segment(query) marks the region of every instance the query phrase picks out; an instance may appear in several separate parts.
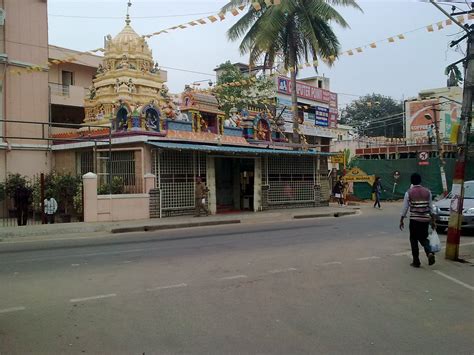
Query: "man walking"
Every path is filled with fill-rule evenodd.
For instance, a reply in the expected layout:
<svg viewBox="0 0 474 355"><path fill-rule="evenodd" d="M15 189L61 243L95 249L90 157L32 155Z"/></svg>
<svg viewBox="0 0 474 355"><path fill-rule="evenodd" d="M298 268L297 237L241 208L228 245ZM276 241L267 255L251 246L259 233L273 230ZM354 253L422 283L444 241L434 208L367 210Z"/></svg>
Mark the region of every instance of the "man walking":
<svg viewBox="0 0 474 355"><path fill-rule="evenodd" d="M30 189L25 186L19 186L15 189L14 196L14 202L15 206L18 226L23 226L27 225L28 213L30 202L31 197L31 193Z"/></svg>
<svg viewBox="0 0 474 355"><path fill-rule="evenodd" d="M201 178L197 176L196 180L195 195L195 217L200 217L201 211L202 210L204 211L206 215L210 214L208 209L206 205L206 201L207 195L209 191L205 184L203 183Z"/></svg>
<svg viewBox="0 0 474 355"><path fill-rule="evenodd" d="M429 261L429 265L433 265L435 262L435 258L434 253L431 252L428 236L428 230L430 223L433 229L435 228L435 223L433 214L431 213L432 199L431 191L421 185L421 176L415 172L411 177L412 186L405 194L400 222L400 229L404 230L404 217L405 219L409 209L410 211L410 222L409 227L410 237L410 241L413 259L411 266L419 268L421 264L419 257L419 251L418 242L422 245Z"/></svg>
<svg viewBox="0 0 474 355"><path fill-rule="evenodd" d="M46 222L49 224L54 224L55 222L55 213L57 212L58 206L57 202L49 193L44 201L44 211L46 218Z"/></svg>

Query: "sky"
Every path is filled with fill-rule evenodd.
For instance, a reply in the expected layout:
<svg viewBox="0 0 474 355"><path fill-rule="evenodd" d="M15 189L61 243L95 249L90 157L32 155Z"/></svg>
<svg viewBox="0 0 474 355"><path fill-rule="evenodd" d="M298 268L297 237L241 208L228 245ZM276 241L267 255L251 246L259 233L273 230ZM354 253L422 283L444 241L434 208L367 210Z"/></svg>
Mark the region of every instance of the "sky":
<svg viewBox="0 0 474 355"><path fill-rule="evenodd" d="M317 73L330 78L330 90L339 94L339 103L341 107L362 95L373 93L383 94L399 100L416 96L419 91L446 86L445 66L462 58L465 45L463 41L461 48L450 48L449 43L458 37L459 27L452 25L440 31L428 32L424 27L447 18L431 4L414 0L407 1L372 0L374 1L358 1L364 12L349 8L336 7L350 25L350 29L342 29L335 24L334 28L341 44L341 50L351 49L416 29L423 28L405 35L406 39L394 43L380 42L375 49L370 48L351 56L343 56L331 68L321 65ZM214 68L226 61L248 63L248 56L239 52L239 42L229 42L226 32L241 17L228 14L226 20L176 31L149 38L148 42L159 65L168 71L168 85L172 93L180 93L185 85L198 81L215 80ZM49 24L49 44L82 51L103 47L104 37L108 34L115 36L125 26L124 19L127 9L126 0L48 0ZM133 29L141 35L151 33L216 13L228 1L218 0L132 0L130 11ZM315 76L314 68L306 68L300 72L300 77ZM202 88L208 84L202 81Z"/></svg>

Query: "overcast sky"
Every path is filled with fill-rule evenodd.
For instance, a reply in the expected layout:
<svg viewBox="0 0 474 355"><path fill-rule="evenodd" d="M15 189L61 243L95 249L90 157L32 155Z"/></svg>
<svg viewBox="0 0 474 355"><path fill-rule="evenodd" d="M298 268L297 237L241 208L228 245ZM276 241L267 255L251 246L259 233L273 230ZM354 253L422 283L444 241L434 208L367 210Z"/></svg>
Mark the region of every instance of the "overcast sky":
<svg viewBox="0 0 474 355"><path fill-rule="evenodd" d="M344 104L362 95L375 92L401 99L416 95L421 90L446 86L445 67L463 56L459 50L450 49L448 45L456 36L460 29L454 24L443 30L430 33L425 29L406 34L406 40L390 43L380 43L376 49L365 49L363 53L343 57L331 68L321 66L318 73L331 79L331 90L340 94L340 104ZM225 21L202 25L157 36L148 40L156 61L164 67L200 72L200 74L168 69L168 85L172 92L181 92L186 84L201 80L214 79L214 67L227 60L234 62L247 62L247 56L241 56L238 49L239 42L228 42L226 32L240 17L229 14ZM115 36L123 27L127 0L49 0L49 43L81 51L103 47L103 37L108 34ZM350 25L350 29L334 28L340 40L342 50L352 49L366 44L428 25L446 19L432 4L415 1L401 1L375 0L371 1L359 1L364 13L348 8L338 8ZM222 0L207 1L203 0L134 0L131 8L132 26L139 34L148 34L218 12L226 2ZM311 76L315 74L314 69L304 69L299 76ZM100 17L96 18L83 18L79 17Z"/></svg>

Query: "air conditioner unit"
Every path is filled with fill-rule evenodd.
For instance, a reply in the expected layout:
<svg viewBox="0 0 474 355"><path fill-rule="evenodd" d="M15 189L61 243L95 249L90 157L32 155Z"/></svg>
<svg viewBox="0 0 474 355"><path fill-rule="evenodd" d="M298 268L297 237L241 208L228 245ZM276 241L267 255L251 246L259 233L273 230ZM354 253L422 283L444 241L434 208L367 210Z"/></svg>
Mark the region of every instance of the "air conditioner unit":
<svg viewBox="0 0 474 355"><path fill-rule="evenodd" d="M4 9L0 9L0 26L3 26L5 22L6 13Z"/></svg>

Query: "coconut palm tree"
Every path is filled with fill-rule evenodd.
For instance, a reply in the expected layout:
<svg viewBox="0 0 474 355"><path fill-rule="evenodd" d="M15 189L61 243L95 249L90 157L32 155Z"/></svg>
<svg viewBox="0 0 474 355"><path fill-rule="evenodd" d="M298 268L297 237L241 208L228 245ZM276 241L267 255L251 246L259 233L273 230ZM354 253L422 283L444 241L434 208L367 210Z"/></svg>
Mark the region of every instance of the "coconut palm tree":
<svg viewBox="0 0 474 355"><path fill-rule="evenodd" d="M252 4L245 15L233 26L228 30L228 37L231 41L235 41L243 37L240 47L241 54L250 54L250 66L263 58L264 68L272 68L278 55L282 57L285 70L290 71L293 120L293 142L299 142L296 80L299 65L309 62L310 56L317 71L317 60L322 59L331 65L337 57L340 47L338 39L331 26L334 22L344 28L350 27L342 16L337 12L334 6L348 6L361 10L355 0L281 0L279 5L268 6L264 0L231 0L221 10L226 12L234 8L258 2L261 7L257 11Z"/></svg>

